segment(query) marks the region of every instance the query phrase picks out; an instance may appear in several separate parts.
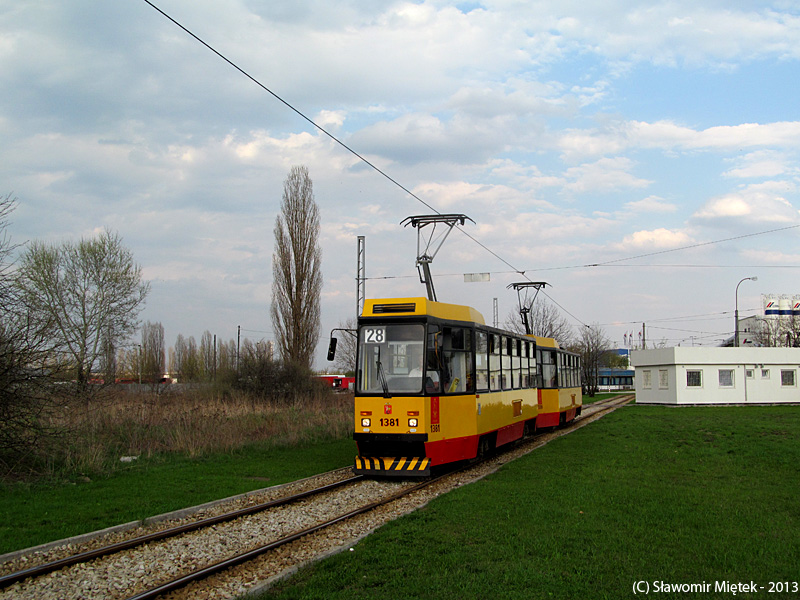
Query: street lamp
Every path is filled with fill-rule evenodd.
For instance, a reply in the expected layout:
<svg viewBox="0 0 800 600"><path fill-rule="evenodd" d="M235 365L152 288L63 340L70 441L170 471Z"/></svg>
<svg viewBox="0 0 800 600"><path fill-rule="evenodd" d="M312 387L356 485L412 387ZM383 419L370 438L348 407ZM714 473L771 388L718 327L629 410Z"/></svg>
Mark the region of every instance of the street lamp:
<svg viewBox="0 0 800 600"><path fill-rule="evenodd" d="M739 348L739 324L738 301L738 289L740 284L745 281L749 280L753 281L757 281L757 276L742 278L737 284L735 294L735 331L734 346Z"/></svg>

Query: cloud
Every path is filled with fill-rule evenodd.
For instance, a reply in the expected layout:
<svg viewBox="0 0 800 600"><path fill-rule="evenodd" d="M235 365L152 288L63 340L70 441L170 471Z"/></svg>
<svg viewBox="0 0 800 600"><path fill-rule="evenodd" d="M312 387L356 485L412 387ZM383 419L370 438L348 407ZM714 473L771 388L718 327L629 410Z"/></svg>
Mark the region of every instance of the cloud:
<svg viewBox="0 0 800 600"><path fill-rule="evenodd" d="M769 182L765 184L756 184L744 187L740 190L716 197L711 199L692 215L692 219L709 222L714 221L730 221L780 223L791 223L800 221L800 212L783 196L781 192L793 191L792 186L779 182Z"/></svg>
<svg viewBox="0 0 800 600"><path fill-rule="evenodd" d="M568 168L565 172L565 178L569 181L564 186L566 190L577 193L594 192L606 192L621 189L646 187L653 182L635 177L629 172L634 168L634 163L631 159L624 157L616 157L614 158L603 158L593 163L587 163L577 167Z"/></svg>
<svg viewBox="0 0 800 600"><path fill-rule="evenodd" d="M585 156L616 154L633 149L660 149L666 151L713 151L717 152L738 151L742 148L756 148L768 146L793 149L800 145L800 121L778 122L761 124L753 123L719 126L698 130L667 120L661 120L650 123L641 121L614 121L601 128L581 130L568 130L558 138L557 144L565 160L575 160Z"/></svg>
<svg viewBox="0 0 800 600"><path fill-rule="evenodd" d="M647 213L672 213L677 211L677 207L675 204L664 201L663 199L657 196L649 196L641 200L629 202L624 206L628 211Z"/></svg>
<svg viewBox="0 0 800 600"><path fill-rule="evenodd" d="M592 50L608 58L635 63L646 62L674 67L684 64L692 66L711 65L718 67L730 67L735 61L752 60L768 55L797 58L800 54L799 34L800 30L800 17L776 9L759 6L752 10L726 6L718 8L707 3L679 1L646 5L640 3L618 2L589 5L575 1L559 3L560 14L569 15L558 20L555 27L562 38Z"/></svg>
<svg viewBox="0 0 800 600"><path fill-rule="evenodd" d="M760 221L798 222L796 181L800 124L788 104L768 101L788 94L786 75L800 59L798 17L788 5L678 0L658 4L613 0L601 4L569 0L452 2L387 0L232 2L161 0L160 6L298 110L312 118L437 210L467 213L478 222L468 230L497 257L462 235L452 235L433 269L438 272L510 270L503 260L526 269L585 264L619 251L680 247L710 228L739 232ZM411 277L371 283L370 294L420 293L414 266L415 233L398 225L403 217L429 210L143 3L33 0L4 4L0 40L0 86L11 92L0 98L0 181L20 198L13 231L23 239L79 237L103 226L118 230L155 283L146 319L164 322L170 333L195 334L209 328L222 336L239 322L266 331L273 225L287 171L294 164L308 165L321 211L326 303L323 328L352 313L356 235L366 235L369 273ZM585 296L585 284L602 273L553 272L556 297L587 322L617 313L619 303ZM621 291L646 286L664 311L678 311L683 301L668 280L649 274L615 281ZM708 104L685 101L695 93L684 82L725 73L725 97L708 92ZM489 314L499 282L493 288L472 286L462 292ZM667 70L675 85L652 95L648 84ZM743 91L756 87L765 101L755 106Z"/></svg>
<svg viewBox="0 0 800 600"><path fill-rule="evenodd" d="M686 232L680 231L674 231L663 228L659 228L654 230L646 230L634 232L632 235L625 236L621 243L616 246L619 250L638 249L661 249L681 247L688 244L692 241L690 237Z"/></svg>
<svg viewBox="0 0 800 600"><path fill-rule="evenodd" d="M743 156L728 160L738 165L722 174L727 177L745 179L762 178L772 178L784 175L794 175L798 174L798 168L791 165L791 158L784 153L773 150L763 150L749 153Z"/></svg>

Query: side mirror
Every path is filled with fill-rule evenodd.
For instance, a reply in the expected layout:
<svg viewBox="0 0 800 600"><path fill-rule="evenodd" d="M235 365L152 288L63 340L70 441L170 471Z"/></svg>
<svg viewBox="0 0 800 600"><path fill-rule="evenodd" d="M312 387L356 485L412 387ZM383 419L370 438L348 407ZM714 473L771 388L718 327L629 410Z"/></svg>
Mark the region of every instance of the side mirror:
<svg viewBox="0 0 800 600"><path fill-rule="evenodd" d="M338 339L333 337L331 337L328 350L327 357L327 361L333 361L335 357L336 350Z"/></svg>

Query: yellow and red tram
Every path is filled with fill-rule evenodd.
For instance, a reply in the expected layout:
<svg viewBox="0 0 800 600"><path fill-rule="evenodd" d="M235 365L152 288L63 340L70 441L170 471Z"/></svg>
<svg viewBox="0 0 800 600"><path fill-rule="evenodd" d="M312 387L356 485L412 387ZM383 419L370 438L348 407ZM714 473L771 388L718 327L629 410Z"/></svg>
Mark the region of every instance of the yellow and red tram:
<svg viewBox="0 0 800 600"><path fill-rule="evenodd" d="M537 427L557 426L573 419L581 410L580 357L559 348L554 339L522 335L487 326L481 314L470 307L437 302L421 298L366 300L359 320L355 393L355 438L358 448L354 471L359 474L399 476L427 476L435 466L474 458L534 432Z"/></svg>

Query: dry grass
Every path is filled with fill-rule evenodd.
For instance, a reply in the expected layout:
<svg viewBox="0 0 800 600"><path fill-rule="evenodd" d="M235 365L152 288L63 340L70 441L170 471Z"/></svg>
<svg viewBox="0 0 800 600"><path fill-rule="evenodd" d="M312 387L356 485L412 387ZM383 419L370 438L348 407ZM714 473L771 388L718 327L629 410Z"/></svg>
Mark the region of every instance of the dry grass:
<svg viewBox="0 0 800 600"><path fill-rule="evenodd" d="M352 433L353 397L349 394L334 394L322 389L306 397L280 402L270 401L241 392L219 391L207 386L160 393L113 390L80 406L71 405L54 415L52 423L62 434L55 439L49 451L48 471L66 473L99 473L113 471L122 456L149 456L171 453L194 457L221 452L230 452L252 443L264 443L276 446L293 446L321 440L342 438Z"/></svg>

